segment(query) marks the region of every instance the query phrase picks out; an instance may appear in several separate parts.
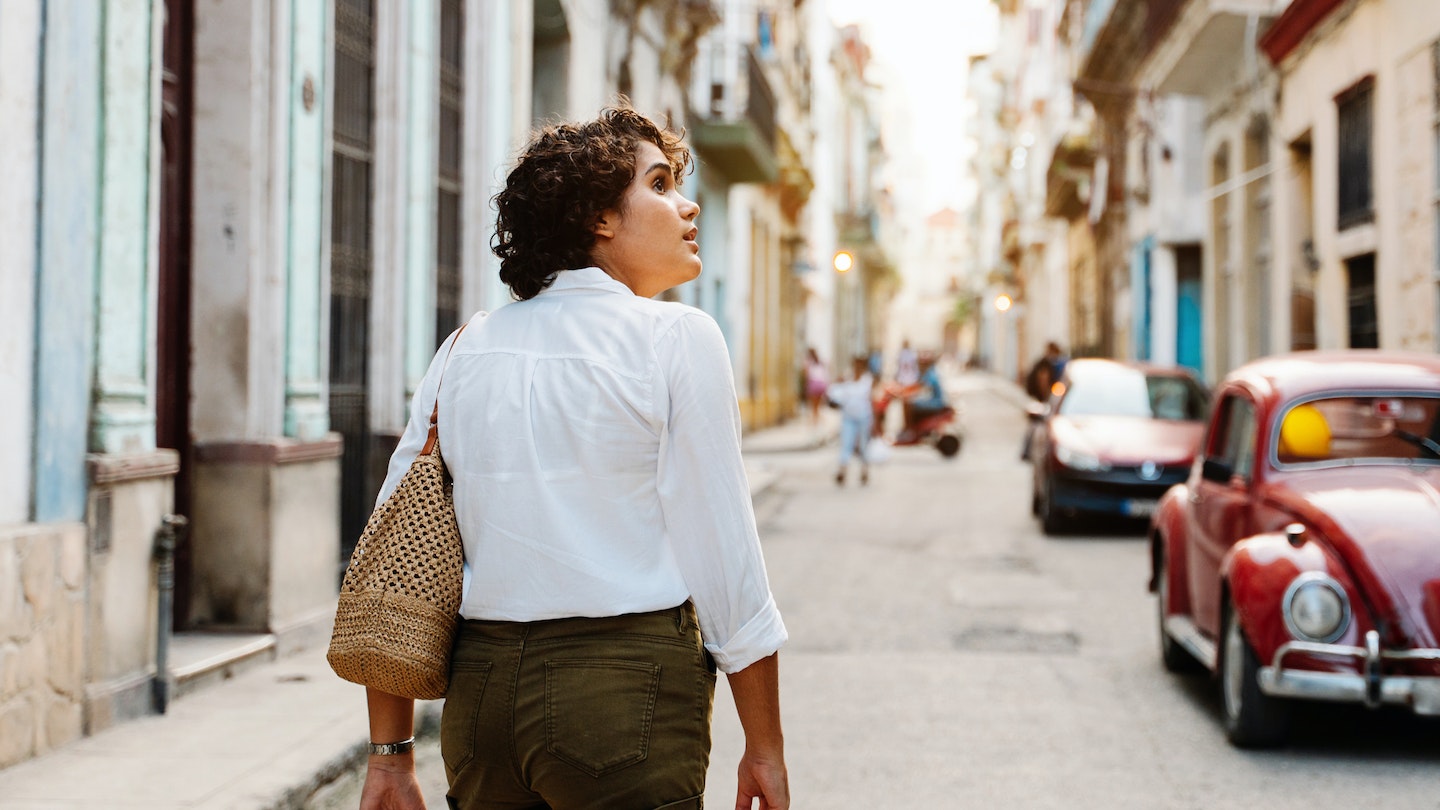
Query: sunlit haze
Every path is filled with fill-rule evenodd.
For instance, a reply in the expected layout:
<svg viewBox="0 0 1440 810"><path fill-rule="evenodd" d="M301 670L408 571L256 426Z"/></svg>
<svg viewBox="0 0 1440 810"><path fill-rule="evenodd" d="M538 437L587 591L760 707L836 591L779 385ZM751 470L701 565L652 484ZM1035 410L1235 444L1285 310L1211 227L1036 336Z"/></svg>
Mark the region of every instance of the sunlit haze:
<svg viewBox="0 0 1440 810"><path fill-rule="evenodd" d="M945 206L959 207L966 196L961 174L966 156L962 149L966 128L963 111L969 56L992 49L997 19L990 0L828 0L831 18L838 25L858 24L876 62L872 78L884 88L887 150L892 162L891 176L898 206L918 215Z"/></svg>

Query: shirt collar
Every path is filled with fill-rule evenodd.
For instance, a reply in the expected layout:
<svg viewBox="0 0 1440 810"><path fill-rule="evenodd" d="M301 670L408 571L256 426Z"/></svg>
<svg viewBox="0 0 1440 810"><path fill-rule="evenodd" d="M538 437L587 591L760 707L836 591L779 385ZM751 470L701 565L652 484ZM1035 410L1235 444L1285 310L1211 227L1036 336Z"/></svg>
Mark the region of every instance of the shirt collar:
<svg viewBox="0 0 1440 810"><path fill-rule="evenodd" d="M572 290L587 290L602 291L632 295L634 293L626 286L613 278L600 268L593 266L561 271L547 288L541 291L540 296L553 292Z"/></svg>

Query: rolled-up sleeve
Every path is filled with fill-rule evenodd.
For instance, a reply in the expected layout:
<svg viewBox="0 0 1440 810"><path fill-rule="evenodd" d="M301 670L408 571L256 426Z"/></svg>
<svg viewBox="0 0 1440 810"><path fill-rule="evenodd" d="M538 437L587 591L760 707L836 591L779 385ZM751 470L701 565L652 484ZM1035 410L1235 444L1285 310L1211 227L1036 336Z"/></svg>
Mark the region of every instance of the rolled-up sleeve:
<svg viewBox="0 0 1440 810"><path fill-rule="evenodd" d="M740 448L740 423L737 399L728 354L719 326L706 313L695 311L683 315L657 341L656 354L668 398L668 411L658 462L658 491L669 539L697 612L705 645L721 671L732 673L776 652L788 638L786 630L770 590Z"/></svg>

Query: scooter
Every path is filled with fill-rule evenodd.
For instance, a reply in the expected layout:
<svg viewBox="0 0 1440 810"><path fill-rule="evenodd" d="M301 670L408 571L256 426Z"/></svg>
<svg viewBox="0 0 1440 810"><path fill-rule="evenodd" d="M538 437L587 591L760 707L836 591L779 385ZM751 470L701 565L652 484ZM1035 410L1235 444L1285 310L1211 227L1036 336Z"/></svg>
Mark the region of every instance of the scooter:
<svg viewBox="0 0 1440 810"><path fill-rule="evenodd" d="M891 441L892 446L905 446L923 444L930 444L946 459L952 458L958 454L963 444L963 434L960 428L958 411L952 406L948 406L943 409L925 414L915 424L906 426ZM886 413L891 402L899 399L906 404L923 390L923 386L917 385L903 386L891 383L883 386L880 395L874 399L873 435L880 436Z"/></svg>

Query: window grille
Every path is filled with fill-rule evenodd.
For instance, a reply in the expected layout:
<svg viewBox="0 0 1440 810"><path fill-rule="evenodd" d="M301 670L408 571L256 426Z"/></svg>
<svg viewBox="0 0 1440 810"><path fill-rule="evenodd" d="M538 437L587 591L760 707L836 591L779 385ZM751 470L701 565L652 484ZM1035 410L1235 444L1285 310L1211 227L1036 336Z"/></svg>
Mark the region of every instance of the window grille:
<svg viewBox="0 0 1440 810"><path fill-rule="evenodd" d="M341 570L363 528L376 496L369 479L371 439L368 416L368 321L373 265L372 247L373 141L375 73L375 29L373 0L340 0L336 5L334 110L329 380L330 423L343 438L341 469Z"/></svg>
<svg viewBox="0 0 1440 810"><path fill-rule="evenodd" d="M462 205L462 141L463 127L464 27L463 0L441 0L439 94L439 117L437 179L437 206L436 345L440 343L460 324Z"/></svg>
<svg viewBox="0 0 1440 810"><path fill-rule="evenodd" d="M1338 128L1338 227L1342 230L1373 221L1372 141L1373 79L1366 79L1337 98Z"/></svg>

